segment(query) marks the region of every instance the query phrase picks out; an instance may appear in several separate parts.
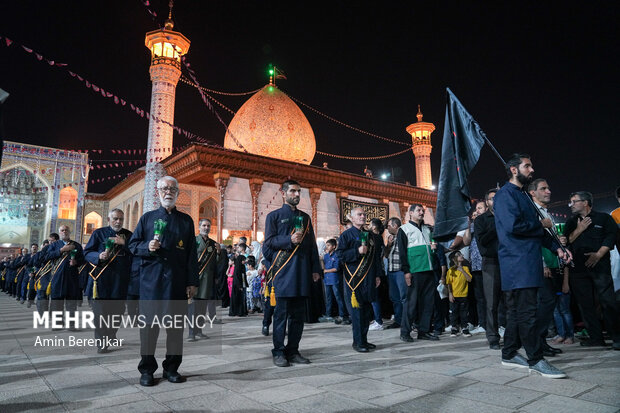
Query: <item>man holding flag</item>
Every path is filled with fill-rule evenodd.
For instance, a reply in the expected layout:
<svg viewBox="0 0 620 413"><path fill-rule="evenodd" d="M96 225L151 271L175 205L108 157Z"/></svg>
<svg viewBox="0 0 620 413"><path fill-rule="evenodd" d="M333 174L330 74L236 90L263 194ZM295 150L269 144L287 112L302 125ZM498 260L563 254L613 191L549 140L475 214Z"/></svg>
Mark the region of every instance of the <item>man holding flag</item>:
<svg viewBox="0 0 620 413"><path fill-rule="evenodd" d="M540 219L531 200L523 190L531 181L534 170L529 155L523 154L514 154L505 165L510 179L497 193L494 200L495 219L499 243L498 252L503 290L507 309L507 322L502 353L502 364L515 367L529 368L530 372L534 371L548 378L565 378L566 374L553 366L543 358L543 347L537 327L538 292L543 285L542 245L556 253L569 264L571 257L569 253L565 253L545 229L551 228L553 224L549 218ZM527 355L527 360L517 352L522 345Z"/></svg>
<svg viewBox="0 0 620 413"><path fill-rule="evenodd" d="M568 264L571 260L570 253L564 251L544 229L552 226L550 219L539 220L533 201L523 191L523 186L529 183L534 172L529 155L515 154L506 164L478 124L449 89L443 140L441 170L438 190L437 215L434 238L440 241L448 241L457 231L467 228L467 214L471 205L467 180L469 173L477 163L482 147L486 141L504 165L510 179L498 192L494 200L496 229L499 242L498 252L502 289L505 295L507 310L507 323L502 354L502 364L527 368L549 378L564 378L565 374L549 364L543 357L541 343L536 332L536 314L538 289L542 284L543 275L541 246L545 246L554 251ZM529 359L520 356L517 351L523 344Z"/></svg>

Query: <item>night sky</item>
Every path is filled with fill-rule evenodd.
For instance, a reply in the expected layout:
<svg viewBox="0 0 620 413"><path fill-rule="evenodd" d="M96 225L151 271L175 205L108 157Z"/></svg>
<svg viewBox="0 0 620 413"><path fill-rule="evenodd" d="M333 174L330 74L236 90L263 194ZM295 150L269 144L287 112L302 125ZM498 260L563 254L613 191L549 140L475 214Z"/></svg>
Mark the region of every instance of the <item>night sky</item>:
<svg viewBox="0 0 620 413"><path fill-rule="evenodd" d="M174 9L175 28L192 41L188 58L202 86L220 91L241 92L257 89L267 83L266 68L270 62L282 69L288 78L277 83L288 94L347 124L396 140L411 142L405 128L416 120L417 105L421 103L425 121L434 123L432 163L435 185L438 181L446 97L445 88L449 86L478 122L504 157L517 150L531 154L537 177L547 177L553 193L552 200L563 204L572 190L588 190L597 195L594 208L609 212L618 205L610 193L620 182L618 115L619 6L617 2L555 2L494 2L466 2L417 5L412 2L376 2L364 7L360 2L335 2L201 1L177 0ZM151 55L144 45L144 33L158 28L141 0L107 1L24 1L0 2L0 35L15 41L11 47L0 44L0 87L12 94L3 106L6 140L70 149L137 149L146 147L148 120L96 93L66 73L68 69L121 98L149 111L151 86L148 70ZM319 151L354 156L371 156L398 152L405 147L345 129L301 107L313 127ZM225 129L203 103L196 90L179 82L177 89L175 124L216 144L223 144ZM377 174L393 170L395 181L416 183L412 152L380 161L343 161L316 155L313 165L329 162L329 167L361 174L366 164ZM502 165L486 146L469 181L475 197L506 179ZM68 64L67 68L55 68L23 51L21 43L48 58ZM248 97L214 96L232 109L237 110ZM167 14L167 1L150 1L162 24ZM144 159L142 156L113 155L108 151L92 160ZM88 186L90 192L104 192L118 180ZM175 147L189 143L186 138L175 133ZM90 179L106 177L110 172L93 170ZM218 107L218 111L227 124L233 116ZM553 211L568 214L568 208L558 207ZM136 168L126 168L117 173L125 174Z"/></svg>

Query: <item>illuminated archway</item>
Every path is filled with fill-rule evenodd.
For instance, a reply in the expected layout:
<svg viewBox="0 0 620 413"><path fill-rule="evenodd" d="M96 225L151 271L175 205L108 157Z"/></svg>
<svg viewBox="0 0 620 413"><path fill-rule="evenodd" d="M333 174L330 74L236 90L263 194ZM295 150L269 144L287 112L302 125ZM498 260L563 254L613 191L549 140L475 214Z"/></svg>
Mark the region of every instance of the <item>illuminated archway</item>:
<svg viewBox="0 0 620 413"><path fill-rule="evenodd" d="M71 187L66 187L61 190L59 196L58 218L63 219L76 220L77 204L77 200L78 194L76 190Z"/></svg>
<svg viewBox="0 0 620 413"><path fill-rule="evenodd" d="M91 235L95 229L101 228L103 223L102 217L97 212L93 211L85 215L84 222L84 234Z"/></svg>

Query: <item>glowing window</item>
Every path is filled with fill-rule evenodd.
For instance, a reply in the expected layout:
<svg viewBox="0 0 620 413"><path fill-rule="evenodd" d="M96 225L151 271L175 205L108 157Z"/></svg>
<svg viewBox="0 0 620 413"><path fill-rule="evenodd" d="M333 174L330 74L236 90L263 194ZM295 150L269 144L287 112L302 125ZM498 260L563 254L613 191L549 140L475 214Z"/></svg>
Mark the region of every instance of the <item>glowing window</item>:
<svg viewBox="0 0 620 413"><path fill-rule="evenodd" d="M77 191L70 187L66 187L60 191L58 217L61 219L69 219L73 220L76 219L77 203Z"/></svg>

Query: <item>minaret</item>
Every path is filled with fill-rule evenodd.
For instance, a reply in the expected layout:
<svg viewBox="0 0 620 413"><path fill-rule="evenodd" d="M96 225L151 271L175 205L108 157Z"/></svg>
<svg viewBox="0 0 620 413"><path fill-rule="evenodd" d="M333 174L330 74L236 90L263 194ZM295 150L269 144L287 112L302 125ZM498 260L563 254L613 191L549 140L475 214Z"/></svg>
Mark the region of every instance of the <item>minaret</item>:
<svg viewBox="0 0 620 413"><path fill-rule="evenodd" d="M150 75L152 83L152 92L146 161L146 169L143 213L159 208L159 202L156 192L157 180L166 175L165 170L160 162L167 157L171 155L173 146L173 133L175 98L176 86L181 74L181 57L189 50L190 42L183 34L173 31L172 12L172 0L169 5L170 12L163 29L147 32L144 45L151 51L151 58Z"/></svg>
<svg viewBox="0 0 620 413"><path fill-rule="evenodd" d="M421 112L420 105L418 105L418 112L416 116L419 121L410 125L405 129L412 136L413 152L415 157L416 175L416 186L427 189L433 189L431 170L430 157L432 148L430 135L435 129L434 124L422 121L423 116Z"/></svg>

